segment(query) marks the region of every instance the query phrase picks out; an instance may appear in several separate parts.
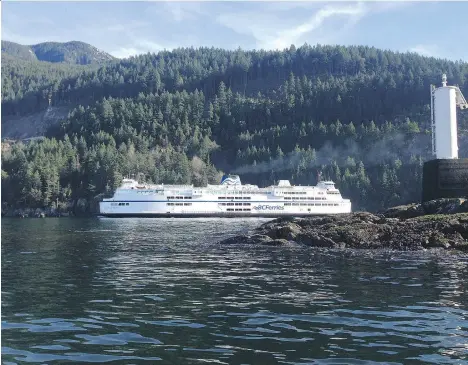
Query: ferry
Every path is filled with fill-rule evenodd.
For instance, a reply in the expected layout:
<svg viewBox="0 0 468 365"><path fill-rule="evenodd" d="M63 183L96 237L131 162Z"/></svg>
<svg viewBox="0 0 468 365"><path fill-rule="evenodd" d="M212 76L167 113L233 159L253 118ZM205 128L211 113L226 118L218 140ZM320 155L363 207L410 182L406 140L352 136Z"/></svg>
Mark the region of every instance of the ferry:
<svg viewBox="0 0 468 365"><path fill-rule="evenodd" d="M171 185L161 184L157 185L141 184L133 179L123 179L122 185L116 190L112 198L105 198L100 203L100 216L109 217L260 217L305 216L351 213L351 200L343 198L333 181L319 181L316 186L295 186L290 184L289 180L281 180L276 184L261 189L256 185L242 184L239 175L224 175L219 185L208 185L204 187L195 187L191 185Z"/></svg>

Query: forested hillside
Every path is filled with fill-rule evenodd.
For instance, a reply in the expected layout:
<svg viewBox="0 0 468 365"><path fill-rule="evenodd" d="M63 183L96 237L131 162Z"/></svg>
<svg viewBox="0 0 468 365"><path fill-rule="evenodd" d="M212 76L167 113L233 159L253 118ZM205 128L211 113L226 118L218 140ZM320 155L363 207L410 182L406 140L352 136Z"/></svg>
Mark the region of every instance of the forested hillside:
<svg viewBox="0 0 468 365"><path fill-rule="evenodd" d="M231 51L211 48L187 49L143 55L120 61L112 61L97 69L65 69L61 75L57 69L44 69L39 81L30 86L26 97L23 89L37 73L13 58L6 65L2 64L2 77L8 79L2 88L2 115L29 113L47 109L50 97L52 106L69 106L72 110L66 120L50 129L48 139L15 145L2 154L2 195L9 203L35 207L59 205L82 198L90 199L100 193L110 193L119 183L122 176L134 174L147 181L203 184L218 182L220 171L239 173L244 182L266 185L280 179L288 179L297 184L314 184L319 168L325 177L335 180L344 195L352 199L355 209L375 210L391 205L419 200L423 160L430 158L429 109L429 84L440 84L441 73L447 73L450 84L457 84L468 94L468 64L374 49L369 47L305 46L281 51ZM468 128L467 115L460 115L459 123L462 133ZM468 152L461 143L461 154Z"/></svg>

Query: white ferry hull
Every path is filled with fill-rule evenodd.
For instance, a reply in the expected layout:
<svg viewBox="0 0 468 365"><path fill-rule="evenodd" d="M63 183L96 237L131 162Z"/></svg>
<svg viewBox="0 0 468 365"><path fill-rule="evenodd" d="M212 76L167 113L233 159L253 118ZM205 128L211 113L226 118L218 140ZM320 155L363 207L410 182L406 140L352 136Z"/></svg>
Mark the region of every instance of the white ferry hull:
<svg viewBox="0 0 468 365"><path fill-rule="evenodd" d="M320 182L315 186L291 186L287 180L281 180L279 184L265 188L259 188L254 185L242 185L238 176L232 175L223 179L220 185L209 185L205 187L195 187L191 185L140 185L135 180L124 179L122 186L118 188L112 198L104 199L100 203L100 216L111 217L262 217L306 216L342 214L351 212L351 201L343 198L332 182Z"/></svg>
<svg viewBox="0 0 468 365"><path fill-rule="evenodd" d="M192 207L169 207L166 202L121 202L129 205L113 205L109 202L100 202L100 216L109 217L185 217L189 218L196 217L267 217L302 216L329 215L351 213L351 203L333 203L325 202L321 203L313 202L296 203L303 205L293 206L286 206L281 202L274 202L268 201L245 203L250 205L237 208L239 211L227 211L225 207L220 207L218 202L191 201Z"/></svg>

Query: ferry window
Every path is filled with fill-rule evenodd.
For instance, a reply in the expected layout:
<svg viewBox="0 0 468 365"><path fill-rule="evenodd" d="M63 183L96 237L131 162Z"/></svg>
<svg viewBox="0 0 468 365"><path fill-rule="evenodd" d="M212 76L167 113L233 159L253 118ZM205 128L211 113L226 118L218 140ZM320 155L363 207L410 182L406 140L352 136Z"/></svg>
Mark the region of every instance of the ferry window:
<svg viewBox="0 0 468 365"><path fill-rule="evenodd" d="M248 203L243 203L244 206L249 206L252 204Z"/></svg>
<svg viewBox="0 0 468 365"><path fill-rule="evenodd" d="M227 211L233 211L233 209L228 208Z"/></svg>
<svg viewBox="0 0 468 365"><path fill-rule="evenodd" d="M226 197L218 197L218 199L226 199Z"/></svg>
<svg viewBox="0 0 468 365"><path fill-rule="evenodd" d="M190 206L193 204L189 203L184 203L184 206Z"/></svg>
<svg viewBox="0 0 468 365"><path fill-rule="evenodd" d="M127 206L129 206L129 203L126 203Z"/></svg>
<svg viewBox="0 0 468 365"><path fill-rule="evenodd" d="M250 200L251 199L250 195L249 197L245 197L245 199Z"/></svg>

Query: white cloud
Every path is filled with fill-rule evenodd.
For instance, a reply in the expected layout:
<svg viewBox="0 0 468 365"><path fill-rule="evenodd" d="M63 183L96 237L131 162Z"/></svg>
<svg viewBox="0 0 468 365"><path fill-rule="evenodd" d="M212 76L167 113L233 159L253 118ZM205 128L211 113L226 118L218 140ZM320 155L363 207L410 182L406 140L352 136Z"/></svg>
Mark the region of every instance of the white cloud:
<svg viewBox="0 0 468 365"><path fill-rule="evenodd" d="M141 40L134 41L131 45L122 47L110 52L111 55L118 58L127 58L134 55L143 54L150 52L158 52L164 50L170 50L176 47L164 45L148 40L140 39Z"/></svg>
<svg viewBox="0 0 468 365"><path fill-rule="evenodd" d="M122 47L118 49L110 52L111 55L118 58L128 58L128 57L137 55L142 53L141 51L135 48L132 48Z"/></svg>
<svg viewBox="0 0 468 365"><path fill-rule="evenodd" d="M332 17L343 15L348 16L350 20L356 23L365 13L366 9L362 2L356 6L352 5L348 6L327 6L319 10L307 21L294 28L284 31L281 35L277 36L272 44L273 48L277 48L282 49L301 40L303 36L316 30L323 26L326 20Z"/></svg>
<svg viewBox="0 0 468 365"><path fill-rule="evenodd" d="M166 49L172 49L175 47L167 45L162 45L162 44L147 40L139 40L137 43L137 45L141 48L143 48L151 52L157 52Z"/></svg>
<svg viewBox="0 0 468 365"><path fill-rule="evenodd" d="M172 20L178 23L190 19L195 19L199 15L206 14L201 8L203 4L199 2L183 2L168 0L158 3L154 8L158 14L162 13L165 17L170 16Z"/></svg>
<svg viewBox="0 0 468 365"><path fill-rule="evenodd" d="M410 52L414 52L424 56L433 57L440 57L440 52L439 47L433 44L429 44L423 45L424 44L420 44L410 48L409 49Z"/></svg>
<svg viewBox="0 0 468 365"><path fill-rule="evenodd" d="M216 18L217 22L237 32L235 33L252 36L255 40L256 46L265 49L282 49L288 47L292 44L302 43L308 39L313 39L315 43L325 43L320 37L324 38L324 34L320 35L327 21L337 17L345 17L346 21L340 27L327 30L326 39L332 37L334 33L338 32L345 26L350 27L357 23L370 9L364 3L350 4L351 3L327 5L317 8L318 3L313 3L311 8L315 8L314 14L297 25L297 17L285 17L283 13L277 9L267 8L268 10L264 12L255 11L238 13L225 13L221 14ZM301 16L308 10L313 10L309 7L304 9L304 5L285 4L283 10L292 10L296 9L300 6Z"/></svg>
<svg viewBox="0 0 468 365"><path fill-rule="evenodd" d="M123 24L122 23L115 20L111 21L109 21L109 25L108 25L103 28L107 31L114 32L125 32L132 31L150 26L151 25L149 22L137 21L130 21Z"/></svg>

